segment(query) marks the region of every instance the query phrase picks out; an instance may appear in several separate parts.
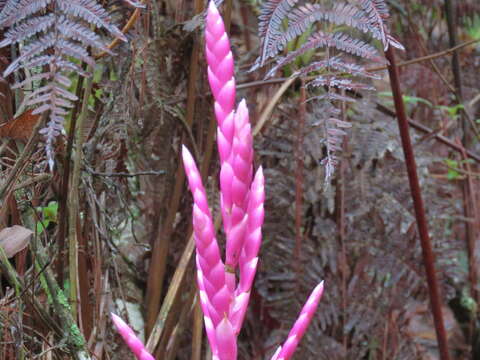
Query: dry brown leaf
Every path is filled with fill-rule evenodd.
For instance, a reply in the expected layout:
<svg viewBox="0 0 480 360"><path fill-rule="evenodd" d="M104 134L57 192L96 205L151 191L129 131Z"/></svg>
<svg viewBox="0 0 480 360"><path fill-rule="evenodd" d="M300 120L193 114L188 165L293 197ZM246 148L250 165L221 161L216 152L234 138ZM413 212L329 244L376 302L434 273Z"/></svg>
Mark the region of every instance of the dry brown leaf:
<svg viewBox="0 0 480 360"><path fill-rule="evenodd" d="M5 252L8 258L10 258L25 248L29 244L30 237L33 233L32 231L22 226L18 225L13 225L15 226L5 228L0 231L0 245Z"/></svg>
<svg viewBox="0 0 480 360"><path fill-rule="evenodd" d="M33 110L28 110L16 118L4 124L0 125L0 138L8 138L16 140L28 140L30 137L35 126L40 119L40 115L37 114L35 115L32 114Z"/></svg>

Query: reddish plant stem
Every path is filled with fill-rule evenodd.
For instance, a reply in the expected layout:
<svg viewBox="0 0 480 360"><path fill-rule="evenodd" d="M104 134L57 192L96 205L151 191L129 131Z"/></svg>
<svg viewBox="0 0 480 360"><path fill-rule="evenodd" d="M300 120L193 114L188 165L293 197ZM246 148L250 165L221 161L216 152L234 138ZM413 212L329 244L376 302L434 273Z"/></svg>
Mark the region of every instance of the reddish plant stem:
<svg viewBox="0 0 480 360"><path fill-rule="evenodd" d="M441 360L450 360L448 349L447 337L443 320L441 298L436 275L434 260L434 255L429 235L424 206L421 193L414 154L409 132L409 125L405 110L393 48L390 46L385 53L387 59L389 63L388 69L398 122L400 135L406 163L407 171L419 234L423 258L427 279L431 309L433 316L437 339L438 346Z"/></svg>

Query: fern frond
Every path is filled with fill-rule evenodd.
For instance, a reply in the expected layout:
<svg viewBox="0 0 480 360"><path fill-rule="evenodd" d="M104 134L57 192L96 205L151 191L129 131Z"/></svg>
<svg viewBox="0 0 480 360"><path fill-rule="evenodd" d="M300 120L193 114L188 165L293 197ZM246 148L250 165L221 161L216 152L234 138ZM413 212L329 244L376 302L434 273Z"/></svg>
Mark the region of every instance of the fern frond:
<svg viewBox="0 0 480 360"><path fill-rule="evenodd" d="M291 52L286 56L279 59L277 63L269 72L266 76L271 76L280 68L294 61L297 57L302 55L308 51L313 49L317 49L323 47L332 47L350 54L369 59L378 62L383 62L383 59L378 54L377 50L372 46L358 39L355 39L346 34L340 32L332 34L326 33L319 31L311 36L309 40L305 44L295 51Z"/></svg>
<svg viewBox="0 0 480 360"><path fill-rule="evenodd" d="M56 3L61 11L68 15L81 18L89 23L106 29L114 36L126 42L127 40L123 33L115 26L111 22L110 16L108 14L105 9L94 0L57 0Z"/></svg>
<svg viewBox="0 0 480 360"><path fill-rule="evenodd" d="M329 59L328 62L328 66L336 70L340 71L356 76L371 78L376 79L380 79L380 76L372 72L368 72L363 66L353 63L347 62L340 57L336 56Z"/></svg>
<svg viewBox="0 0 480 360"><path fill-rule="evenodd" d="M56 42L56 36L53 32L49 32L49 33L39 38L23 48L19 57L10 64L4 72L3 76L6 77L15 71L19 69L24 67L23 63L27 62L33 58L44 52L47 49L52 47Z"/></svg>
<svg viewBox="0 0 480 360"><path fill-rule="evenodd" d="M323 87L323 86L349 90L374 90L373 87L363 83L358 83L354 82L350 79L341 78L337 78L333 76L320 76L308 83L307 86L316 87Z"/></svg>
<svg viewBox="0 0 480 360"><path fill-rule="evenodd" d="M368 72L362 65L344 59L357 57L380 63L387 63L375 47L364 41L355 37L355 33L361 32L372 38L380 41L385 49L390 45L403 50L402 45L389 34L385 21L390 16L385 0L352 0L325 2L315 1L297 1L266 0L259 18L259 35L262 42L261 54L250 71L264 65L266 59L277 56L290 43L297 47L284 56L276 59L276 63L267 73L265 78L271 77L282 67L289 64L310 51L322 48L326 49L323 60L313 62L297 70L292 76L302 77L314 72L321 74L307 85L311 87L324 87L328 89L328 93L313 97L308 100L351 101L348 97L330 92L331 88L351 90L374 90L372 86L356 81L352 77L379 78L375 74ZM333 115L324 123L329 127L325 132L330 150L325 162L327 179L332 175L336 160L334 152L338 135L342 132L334 129L331 125L339 126ZM329 103L329 111L335 112L335 107ZM315 56L316 60L322 55L317 52ZM340 26L344 32L338 31ZM291 42L298 38L295 44Z"/></svg>
<svg viewBox="0 0 480 360"><path fill-rule="evenodd" d="M344 137L348 134L343 130L351 127L350 123L340 120L334 117L330 117L324 121L325 141L327 152L326 157L322 160L321 164L325 166L325 183L327 184L329 180L333 175L339 161L337 155L338 152L342 151L342 146Z"/></svg>
<svg viewBox="0 0 480 360"><path fill-rule="evenodd" d="M18 23L41 10L46 8L53 0L34 0L32 3L32 0L8 0L0 14L0 28L9 27L16 23Z"/></svg>
<svg viewBox="0 0 480 360"><path fill-rule="evenodd" d="M86 46L89 46L93 48L99 49L112 55L114 54L101 39L102 38L89 28L81 24L73 22L66 18L61 18L58 24L58 29L63 33L69 33L70 38L79 42Z"/></svg>
<svg viewBox="0 0 480 360"><path fill-rule="evenodd" d="M29 19L18 26L9 30L9 31L4 34L4 40L0 43L0 47L4 47L9 45L13 43L20 42L38 33L45 31L53 25L56 17L52 14L47 14L49 15L41 16Z"/></svg>
<svg viewBox="0 0 480 360"><path fill-rule="evenodd" d="M370 35L375 38L381 40L382 35L377 26L372 26L370 19L363 11L352 5L347 3L335 3L332 9L328 10L318 4L307 3L293 10L288 16L289 24L287 30L278 36L276 42L275 47L281 49L289 42L306 31L308 27L317 22L322 21L326 21L338 25L345 25L356 29Z"/></svg>
<svg viewBox="0 0 480 360"><path fill-rule="evenodd" d="M260 39L262 39L262 48L259 62L262 67L267 59L274 56L279 52L276 48L277 39L282 33L281 29L283 20L287 18L289 12L296 4L299 0L268 0L263 3L259 18L258 31Z"/></svg>
<svg viewBox="0 0 480 360"><path fill-rule="evenodd" d="M328 59L314 62L302 68L294 74L298 76L303 76L307 75L312 72L322 70L327 68L331 68L347 74L355 76L371 78L376 79L380 79L380 76L372 72L368 72L363 66L353 63L347 62L340 56L335 56ZM269 73L266 75L270 75L270 71Z"/></svg>
<svg viewBox="0 0 480 360"><path fill-rule="evenodd" d="M71 84L68 74L74 72L83 77L92 76L89 72L83 70L80 64L84 63L94 68L96 62L89 52L89 48L105 51L111 54L103 40L90 27L104 28L113 36L126 41L125 35L113 24L108 12L94 0L8 0L0 13L0 28L9 27L4 40L0 43L0 47L21 42L20 54L7 68L4 72L4 77L23 69L40 69L34 75L15 85L16 88L29 88L33 90L24 100L24 106L38 106L32 113L37 114L48 111L50 120L41 133L45 136L47 157L51 169L53 166L53 146L55 139L63 130L64 118L77 99L68 89ZM43 83L38 87L39 82Z"/></svg>
<svg viewBox="0 0 480 360"><path fill-rule="evenodd" d="M389 13L388 8L384 0L359 0L359 4L369 18L370 23L372 27L376 27L380 32L381 36L381 40L384 46L384 49L387 50L389 43L386 34L386 27L383 21L390 17Z"/></svg>

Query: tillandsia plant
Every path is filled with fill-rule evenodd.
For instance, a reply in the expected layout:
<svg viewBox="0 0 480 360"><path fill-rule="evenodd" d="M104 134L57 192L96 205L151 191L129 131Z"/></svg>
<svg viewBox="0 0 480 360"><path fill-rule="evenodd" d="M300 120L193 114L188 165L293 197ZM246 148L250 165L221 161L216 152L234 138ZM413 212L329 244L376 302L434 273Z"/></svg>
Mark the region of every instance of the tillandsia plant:
<svg viewBox="0 0 480 360"><path fill-rule="evenodd" d="M235 111L235 83L233 58L228 37L221 17L214 2L211 1L207 12L205 32L209 82L214 99L214 106L217 123L217 140L220 163L220 195L223 226L226 236L226 250L225 263L221 258L219 246L215 236L215 229L200 174L192 156L185 146L182 150L183 163L193 197L193 225L196 250L197 282L206 331L214 360L237 360L237 338L243 323L258 262L258 254L262 238L262 227L264 216L264 175L260 166L253 177L253 141L248 110L245 100L241 101ZM286 360L291 358L313 316L323 292L323 281L312 292L283 345L279 347L271 360ZM142 344L124 322L116 316L112 315L118 330L138 359L151 359Z"/></svg>

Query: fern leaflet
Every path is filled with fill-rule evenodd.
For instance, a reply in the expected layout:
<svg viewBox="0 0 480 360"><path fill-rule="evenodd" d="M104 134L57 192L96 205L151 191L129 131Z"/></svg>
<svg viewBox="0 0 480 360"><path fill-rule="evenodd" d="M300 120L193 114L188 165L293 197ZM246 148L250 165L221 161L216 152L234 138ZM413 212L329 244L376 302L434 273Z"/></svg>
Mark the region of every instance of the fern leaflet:
<svg viewBox="0 0 480 360"><path fill-rule="evenodd" d="M281 28L283 19L287 17L289 12L296 4L299 0L266 0L263 4L259 18L258 30L260 39L262 39L262 53L259 62L262 67L267 59L274 56L279 52L276 48L277 39L282 33Z"/></svg>

